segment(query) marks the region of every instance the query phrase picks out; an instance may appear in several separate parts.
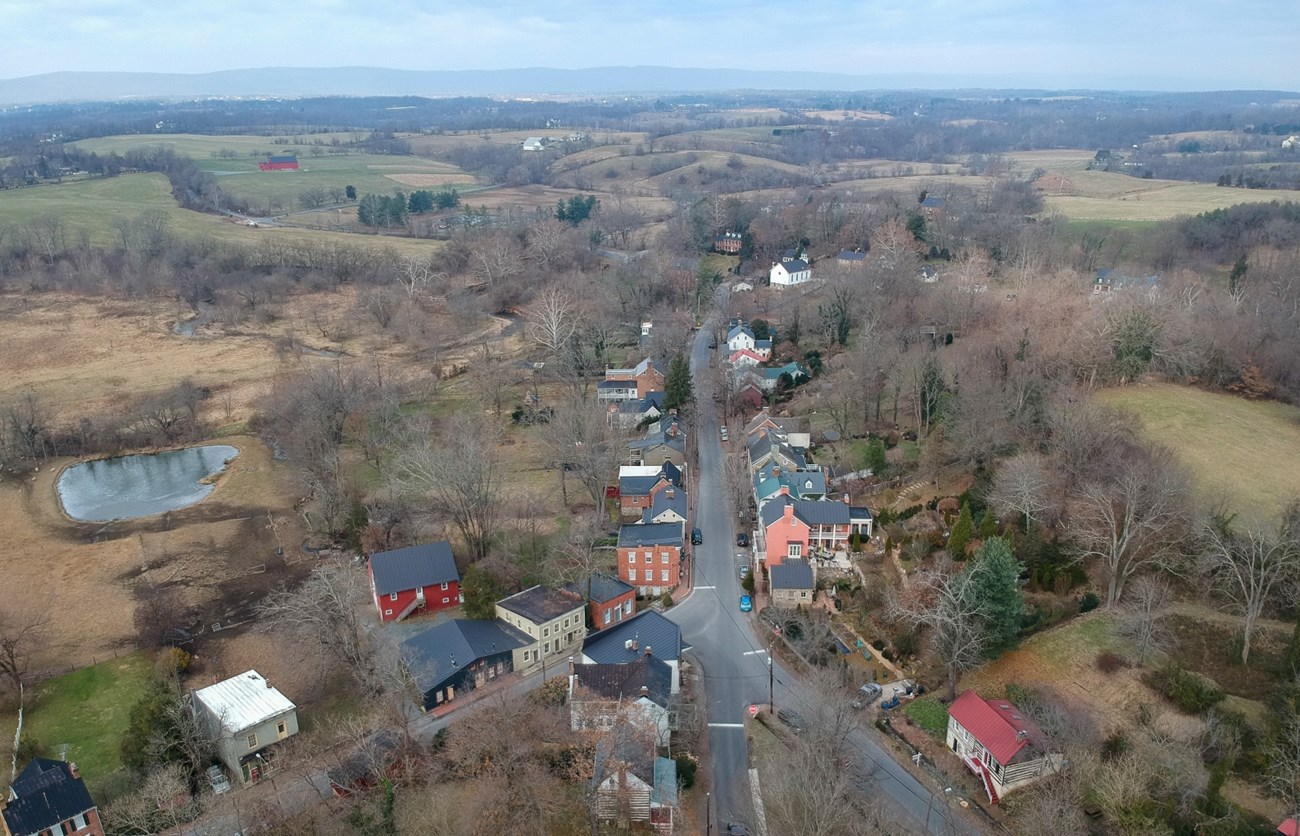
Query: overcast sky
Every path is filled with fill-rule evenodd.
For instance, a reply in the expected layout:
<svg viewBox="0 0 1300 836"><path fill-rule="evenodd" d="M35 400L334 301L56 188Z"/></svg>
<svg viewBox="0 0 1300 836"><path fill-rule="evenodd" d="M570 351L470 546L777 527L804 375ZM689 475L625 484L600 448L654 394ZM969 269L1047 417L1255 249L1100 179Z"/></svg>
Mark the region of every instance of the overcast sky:
<svg viewBox="0 0 1300 836"><path fill-rule="evenodd" d="M299 0L275 3L192 0L170 3L135 0L0 0L0 17L6 33L0 55L0 79L67 70L197 72L271 66L368 66L429 70L496 69L537 66L575 68L617 65L809 70L858 74L931 72L1011 75L1020 80L1044 79L1045 86L1068 86L1072 79L1149 79L1150 88L1186 88L1202 81L1222 87L1292 89L1300 86L1300 0L1138 0L881 0L861 3L844 0L661 0L631 4L615 0L550 0L526 3L515 0Z"/></svg>

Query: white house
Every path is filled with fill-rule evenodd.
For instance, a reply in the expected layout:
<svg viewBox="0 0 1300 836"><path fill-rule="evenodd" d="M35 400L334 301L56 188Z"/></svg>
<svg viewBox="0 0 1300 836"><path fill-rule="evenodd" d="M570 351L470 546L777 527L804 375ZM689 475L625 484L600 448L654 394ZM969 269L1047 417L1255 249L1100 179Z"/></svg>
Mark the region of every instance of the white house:
<svg viewBox="0 0 1300 836"><path fill-rule="evenodd" d="M742 350L753 350L755 345L755 337L750 327L742 322L732 326L728 332L727 341L727 348L729 354Z"/></svg>
<svg viewBox="0 0 1300 836"><path fill-rule="evenodd" d="M1037 726L1006 700L984 700L973 690L968 690L956 699L949 708L947 744L982 781L992 803L998 803L1005 794L1061 770L1064 766L1064 755L1048 751L1044 737Z"/></svg>
<svg viewBox="0 0 1300 836"><path fill-rule="evenodd" d="M541 137L529 137L522 143L522 150L527 151L541 151L545 150L548 144L547 138Z"/></svg>
<svg viewBox="0 0 1300 836"><path fill-rule="evenodd" d="M769 274L770 284L774 286L790 286L802 284L811 280L811 267L801 259L796 259L792 261L772 264Z"/></svg>
<svg viewBox="0 0 1300 836"><path fill-rule="evenodd" d="M192 706L201 725L216 742L217 755L229 770L245 783L254 783L267 776L273 766L265 752L268 747L297 733L299 729L296 714L296 706L255 670L249 671L194 692Z"/></svg>

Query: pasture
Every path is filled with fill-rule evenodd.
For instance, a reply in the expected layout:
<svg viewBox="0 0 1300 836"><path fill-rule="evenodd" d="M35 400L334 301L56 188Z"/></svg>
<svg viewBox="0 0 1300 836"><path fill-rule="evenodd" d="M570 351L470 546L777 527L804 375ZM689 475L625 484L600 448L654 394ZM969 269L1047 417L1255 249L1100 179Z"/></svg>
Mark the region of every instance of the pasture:
<svg viewBox="0 0 1300 836"><path fill-rule="evenodd" d="M1208 501L1224 494L1243 521L1271 525L1287 503L1300 496L1300 409L1275 402L1247 400L1229 395L1165 383L1152 383L1104 390L1099 396L1103 402L1134 414L1148 438L1172 448L1195 477L1199 495Z"/></svg>
<svg viewBox="0 0 1300 836"><path fill-rule="evenodd" d="M1214 210L1244 203L1272 201L1300 201L1300 191L1279 190L1259 191L1220 187L1211 184L1137 178L1110 172L1080 170L1043 178L1040 182L1049 213L1056 212L1068 218L1080 220L1157 221Z"/></svg>

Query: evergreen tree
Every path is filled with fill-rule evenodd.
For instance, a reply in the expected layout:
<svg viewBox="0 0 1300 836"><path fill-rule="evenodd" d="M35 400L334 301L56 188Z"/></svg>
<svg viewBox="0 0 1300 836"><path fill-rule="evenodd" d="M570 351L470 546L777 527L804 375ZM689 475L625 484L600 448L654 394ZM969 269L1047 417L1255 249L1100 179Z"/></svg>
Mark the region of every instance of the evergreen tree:
<svg viewBox="0 0 1300 836"><path fill-rule="evenodd" d="M992 658L1014 646L1017 642L1024 613L1024 604L1020 584L1021 565L1015 558L1008 544L1003 539L995 537L985 542L977 552L973 564L962 571L971 573L970 578L975 587L975 599L982 602L984 627L986 638L985 655Z"/></svg>
<svg viewBox="0 0 1300 836"><path fill-rule="evenodd" d="M471 619L492 619L495 615L495 603L503 596L503 592L496 578L488 571L475 564L467 568L462 579L461 588L464 598L464 614Z"/></svg>
<svg viewBox="0 0 1300 836"><path fill-rule="evenodd" d="M979 531L979 538L982 540L987 540L997 535L997 525L994 513L991 508L987 508L982 516Z"/></svg>
<svg viewBox="0 0 1300 836"><path fill-rule="evenodd" d="M664 405L666 409L676 409L681 410L692 400L692 384L689 364L685 356L680 352L675 355L670 363L665 379Z"/></svg>
<svg viewBox="0 0 1300 836"><path fill-rule="evenodd" d="M1246 255L1243 254L1234 264L1231 270L1229 278L1229 292L1235 294L1239 290L1242 280L1248 271L1249 267Z"/></svg>
<svg viewBox="0 0 1300 836"><path fill-rule="evenodd" d="M973 516L968 502L964 502L961 508L958 517L951 529L947 544L948 551L955 560L964 560L966 555L966 548L973 535Z"/></svg>

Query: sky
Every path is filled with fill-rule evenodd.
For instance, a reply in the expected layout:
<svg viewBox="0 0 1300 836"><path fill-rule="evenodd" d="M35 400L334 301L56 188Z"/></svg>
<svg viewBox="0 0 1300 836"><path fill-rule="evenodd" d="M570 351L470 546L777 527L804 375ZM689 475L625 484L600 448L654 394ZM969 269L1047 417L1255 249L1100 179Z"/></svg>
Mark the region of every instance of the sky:
<svg viewBox="0 0 1300 836"><path fill-rule="evenodd" d="M1202 82L1220 88L1300 88L1300 3L1295 0L925 0L693 0L654 0L630 4L621 0L370 0L297 0L291 3L239 3L228 0L0 0L0 17L7 34L0 56L0 79L71 70L191 73L275 66L311 67L362 66L427 70L501 69L538 66L570 69L622 65L756 69L795 69L860 75L929 73L1015 76L1018 80L1042 78L1051 86L1070 86L1072 79L1119 78L1150 81L1147 89L1188 89Z"/></svg>

